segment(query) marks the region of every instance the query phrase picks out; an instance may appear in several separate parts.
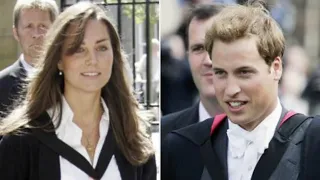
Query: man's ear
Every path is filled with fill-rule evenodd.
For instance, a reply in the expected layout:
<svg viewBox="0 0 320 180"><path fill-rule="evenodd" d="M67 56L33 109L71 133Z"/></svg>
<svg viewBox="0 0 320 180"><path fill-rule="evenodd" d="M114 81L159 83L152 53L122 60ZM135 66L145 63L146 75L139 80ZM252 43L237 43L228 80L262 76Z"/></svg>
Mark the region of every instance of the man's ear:
<svg viewBox="0 0 320 180"><path fill-rule="evenodd" d="M277 56L274 60L271 65L271 72L273 72L274 80L278 80L278 82L281 78L283 70L282 64L282 60L281 57Z"/></svg>
<svg viewBox="0 0 320 180"><path fill-rule="evenodd" d="M18 29L13 25L12 29L14 38L15 38L17 42L21 41L19 39Z"/></svg>

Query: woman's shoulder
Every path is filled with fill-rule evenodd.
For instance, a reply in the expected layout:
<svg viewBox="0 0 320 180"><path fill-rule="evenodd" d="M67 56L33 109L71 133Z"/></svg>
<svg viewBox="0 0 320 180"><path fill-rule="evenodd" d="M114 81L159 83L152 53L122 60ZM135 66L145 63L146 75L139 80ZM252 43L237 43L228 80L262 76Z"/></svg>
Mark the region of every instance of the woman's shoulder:
<svg viewBox="0 0 320 180"><path fill-rule="evenodd" d="M1 179L27 179L29 168L35 166L31 164L35 162L29 160L36 158L39 153L37 140L32 135L27 133L21 134L8 134L3 136L0 142L0 169Z"/></svg>
<svg viewBox="0 0 320 180"><path fill-rule="evenodd" d="M30 130L23 130L25 131L12 133L3 136L0 142L0 151L4 148L8 149L13 148L23 148L21 149L22 151L24 147L31 147L36 144L38 143L38 141L35 137Z"/></svg>
<svg viewBox="0 0 320 180"><path fill-rule="evenodd" d="M39 117L34 119L30 121L25 125L3 136L1 141L0 142L0 147L13 146L21 146L19 147L26 146L31 147L34 145L39 143L39 136L45 134L50 134L54 131L54 127L49 116L46 111L45 113L40 114Z"/></svg>

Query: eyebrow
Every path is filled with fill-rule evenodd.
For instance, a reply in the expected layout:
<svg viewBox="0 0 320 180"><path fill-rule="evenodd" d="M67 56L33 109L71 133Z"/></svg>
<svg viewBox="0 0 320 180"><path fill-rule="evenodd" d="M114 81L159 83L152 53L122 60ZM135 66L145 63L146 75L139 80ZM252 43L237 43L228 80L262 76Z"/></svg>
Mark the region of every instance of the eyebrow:
<svg viewBox="0 0 320 180"><path fill-rule="evenodd" d="M107 38L102 39L95 42L97 43L95 44L100 43L104 41L109 41L109 39Z"/></svg>
<svg viewBox="0 0 320 180"><path fill-rule="evenodd" d="M221 68L213 67L213 70L216 71L225 71L225 70Z"/></svg>
<svg viewBox="0 0 320 180"><path fill-rule="evenodd" d="M237 71L249 69L254 69L252 67L248 66L242 66L237 68L233 71ZM213 67L213 70L216 71L225 71L223 68Z"/></svg>
<svg viewBox="0 0 320 180"><path fill-rule="evenodd" d="M204 43L197 43L193 44L188 48L192 49L196 47L203 46L204 46Z"/></svg>
<svg viewBox="0 0 320 180"><path fill-rule="evenodd" d="M242 67L236 68L236 71L241 70L252 69L252 67L248 66L240 66Z"/></svg>

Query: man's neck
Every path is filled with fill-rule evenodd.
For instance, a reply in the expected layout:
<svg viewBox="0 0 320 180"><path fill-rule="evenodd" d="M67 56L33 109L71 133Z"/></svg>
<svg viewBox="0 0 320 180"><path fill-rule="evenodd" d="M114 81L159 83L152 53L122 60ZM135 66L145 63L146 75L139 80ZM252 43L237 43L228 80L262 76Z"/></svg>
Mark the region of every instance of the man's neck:
<svg viewBox="0 0 320 180"><path fill-rule="evenodd" d="M23 57L26 63L28 63L29 66L30 64L30 66L34 67L33 60L32 62L32 57L31 57L27 55L23 54Z"/></svg>
<svg viewBox="0 0 320 180"><path fill-rule="evenodd" d="M218 114L223 112L223 111L218 102L216 98L217 97L209 97L211 98L205 97L200 95L200 100L202 103L204 107L211 117L212 117Z"/></svg>
<svg viewBox="0 0 320 180"><path fill-rule="evenodd" d="M27 73L28 74L32 73L33 71L34 73L34 67L28 63L25 59L23 54L21 54L20 58L19 58L21 63L22 63L23 68Z"/></svg>

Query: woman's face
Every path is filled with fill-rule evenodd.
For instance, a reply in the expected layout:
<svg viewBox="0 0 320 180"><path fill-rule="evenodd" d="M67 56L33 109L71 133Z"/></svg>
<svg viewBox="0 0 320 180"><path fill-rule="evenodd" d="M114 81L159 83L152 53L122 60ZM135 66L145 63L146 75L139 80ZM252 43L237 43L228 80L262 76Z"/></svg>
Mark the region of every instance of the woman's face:
<svg viewBox="0 0 320 180"><path fill-rule="evenodd" d="M61 60L58 65L59 70L63 72L64 78L64 93L77 92L96 93L101 91L102 87L106 85L110 78L112 70L113 60L113 52L109 30L105 23L102 21L92 19L87 22L85 29L84 38L79 48L73 53L69 53L71 47L75 39L75 35L77 26L72 25L68 28L66 33L69 35L65 40L62 47L62 56Z"/></svg>

